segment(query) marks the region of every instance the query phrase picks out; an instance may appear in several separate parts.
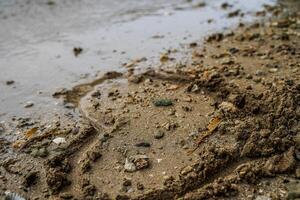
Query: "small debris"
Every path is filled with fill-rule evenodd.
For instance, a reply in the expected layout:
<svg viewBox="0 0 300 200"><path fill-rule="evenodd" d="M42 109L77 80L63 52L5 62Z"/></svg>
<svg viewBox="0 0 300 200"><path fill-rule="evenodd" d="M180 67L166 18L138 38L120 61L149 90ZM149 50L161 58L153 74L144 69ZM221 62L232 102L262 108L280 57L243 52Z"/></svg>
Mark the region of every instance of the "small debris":
<svg viewBox="0 0 300 200"><path fill-rule="evenodd" d="M144 142L140 142L134 145L137 147L149 147L152 145L148 142L146 142L142 141Z"/></svg>
<svg viewBox="0 0 300 200"><path fill-rule="evenodd" d="M230 18L238 16L241 12L241 10L235 10L235 11L228 13L228 17Z"/></svg>
<svg viewBox="0 0 300 200"><path fill-rule="evenodd" d="M6 80L6 85L11 85L15 83L15 81L13 80L8 80L7 82Z"/></svg>
<svg viewBox="0 0 300 200"><path fill-rule="evenodd" d="M191 151L189 152L192 153L196 150L197 150L199 146L204 140L205 139L212 134L215 129L217 128L221 121L221 119L217 117L214 117L209 123L207 126L207 130L204 134L199 137L196 144L197 146Z"/></svg>
<svg viewBox="0 0 300 200"><path fill-rule="evenodd" d="M200 2L194 7L199 8L201 8L206 6L206 3L204 2Z"/></svg>
<svg viewBox="0 0 300 200"><path fill-rule="evenodd" d="M126 158L124 168L126 172L135 172L137 170L135 164L132 162L128 160L130 159Z"/></svg>
<svg viewBox="0 0 300 200"><path fill-rule="evenodd" d="M160 61L163 63L169 61L170 59L169 55L165 53L166 54L162 54L160 57Z"/></svg>
<svg viewBox="0 0 300 200"><path fill-rule="evenodd" d="M74 55L77 57L78 57L78 55L82 53L83 49L80 47L74 47L73 50Z"/></svg>
<svg viewBox="0 0 300 200"><path fill-rule="evenodd" d="M66 143L66 142L65 138L61 137L58 137L54 139L53 138L53 142L58 145L65 143Z"/></svg>
<svg viewBox="0 0 300 200"><path fill-rule="evenodd" d="M155 100L154 99L153 104L158 107L167 106L172 106L173 104L172 100L168 99L158 99L160 100Z"/></svg>
<svg viewBox="0 0 300 200"><path fill-rule="evenodd" d="M138 170L144 169L149 167L150 163L149 162L149 158L145 155L137 155L126 158L124 168L126 172L134 172Z"/></svg>
<svg viewBox="0 0 300 200"><path fill-rule="evenodd" d="M219 105L219 109L223 110L221 111L230 112L235 112L237 109L234 104L233 104L229 102L223 102Z"/></svg>
<svg viewBox="0 0 300 200"><path fill-rule="evenodd" d="M47 157L49 153L48 152L46 148L44 147L43 147L39 149L33 149L31 153L32 156L35 157L39 157L43 158Z"/></svg>
<svg viewBox="0 0 300 200"><path fill-rule="evenodd" d="M37 129L39 128L36 127L32 128L25 133L25 138L28 139L32 138L34 134L37 134L35 133L39 130Z"/></svg>
<svg viewBox="0 0 300 200"><path fill-rule="evenodd" d="M177 90L179 87L179 85L170 85L166 90L168 91Z"/></svg>
<svg viewBox="0 0 300 200"><path fill-rule="evenodd" d="M99 151L100 150L92 150L94 151L89 151L87 152L87 156L89 159L90 160L94 162L96 162L100 157L101 159L102 155Z"/></svg>
<svg viewBox="0 0 300 200"><path fill-rule="evenodd" d="M278 68L273 68L269 69L270 74L271 73L275 73L278 72Z"/></svg>
<svg viewBox="0 0 300 200"><path fill-rule="evenodd" d="M63 199L73 199L73 195L69 193L62 193L61 195L60 193L60 198Z"/></svg>
<svg viewBox="0 0 300 200"><path fill-rule="evenodd" d="M255 199L256 200L271 200L271 198L267 196L262 195L258 195Z"/></svg>
<svg viewBox="0 0 300 200"><path fill-rule="evenodd" d="M188 45L192 48L193 48L198 46L199 45L195 42L193 42Z"/></svg>
<svg viewBox="0 0 300 200"><path fill-rule="evenodd" d="M137 189L140 190L144 190L144 185L140 183L137 183Z"/></svg>
<svg viewBox="0 0 300 200"><path fill-rule="evenodd" d="M55 5L55 2L51 0L49 0L47 3L47 5L51 6Z"/></svg>
<svg viewBox="0 0 300 200"><path fill-rule="evenodd" d="M24 104L24 108L29 108L34 106L34 103L30 101L28 102L26 102L25 106Z"/></svg>
<svg viewBox="0 0 300 200"><path fill-rule="evenodd" d="M160 139L164 137L164 132L160 130L158 132L157 130L154 134L154 138L156 139Z"/></svg>
<svg viewBox="0 0 300 200"><path fill-rule="evenodd" d="M5 200L24 200L26 199L22 197L18 194L13 192L7 191L5 191L5 194L6 196Z"/></svg>

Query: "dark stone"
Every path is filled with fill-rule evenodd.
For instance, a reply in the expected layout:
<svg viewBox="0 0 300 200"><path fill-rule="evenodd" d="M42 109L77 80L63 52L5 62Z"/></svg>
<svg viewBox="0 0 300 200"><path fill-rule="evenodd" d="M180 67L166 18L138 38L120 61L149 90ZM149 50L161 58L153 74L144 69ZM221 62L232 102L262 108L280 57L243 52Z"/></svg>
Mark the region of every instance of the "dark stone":
<svg viewBox="0 0 300 200"><path fill-rule="evenodd" d="M135 145L135 146L140 147L149 147L152 145L150 143L146 142L140 142L136 144Z"/></svg>

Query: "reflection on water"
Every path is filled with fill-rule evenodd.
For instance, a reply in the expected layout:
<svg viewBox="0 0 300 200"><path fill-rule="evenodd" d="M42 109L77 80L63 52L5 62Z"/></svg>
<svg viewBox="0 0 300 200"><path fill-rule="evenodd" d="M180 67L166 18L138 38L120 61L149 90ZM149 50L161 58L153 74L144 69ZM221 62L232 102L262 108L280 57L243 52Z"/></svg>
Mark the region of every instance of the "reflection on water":
<svg viewBox="0 0 300 200"><path fill-rule="evenodd" d="M180 44L199 39L210 32L219 31L237 24L241 20L252 20L249 15L243 18L226 18L227 13L241 8L245 13L252 11L260 10L263 4L272 4L275 0L235 0L233 8L224 11L219 6L225 1L219 0L206 0L207 7L194 7L200 2L194 1L188 4L186 0L96 0L85 1L79 0L69 0L51 1L29 0L0 0L0 71L0 119L4 119L10 116L20 114L31 115L41 110L47 112L48 110L59 109L51 95L58 87L70 87L79 82L87 74L91 74L90 78L99 71L122 70L121 63L133 58L147 57L150 65L155 65L155 59L164 48L177 48ZM78 46L83 47L83 53L76 58L73 54L72 49ZM31 109L25 109L24 104L28 101L32 101L36 104ZM4 84L8 80L14 80L16 84L10 85ZM152 39L154 35L165 36L160 39ZM213 23L206 22L213 19Z"/></svg>

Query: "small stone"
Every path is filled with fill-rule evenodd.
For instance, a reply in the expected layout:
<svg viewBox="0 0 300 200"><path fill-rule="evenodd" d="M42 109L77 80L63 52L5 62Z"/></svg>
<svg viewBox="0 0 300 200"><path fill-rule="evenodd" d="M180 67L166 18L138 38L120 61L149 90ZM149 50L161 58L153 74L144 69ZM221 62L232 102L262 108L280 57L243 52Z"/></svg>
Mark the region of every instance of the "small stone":
<svg viewBox="0 0 300 200"><path fill-rule="evenodd" d="M192 102L192 98L190 97L184 97L182 100L185 102Z"/></svg>
<svg viewBox="0 0 300 200"><path fill-rule="evenodd" d="M154 138L156 139L160 139L164 137L164 132L160 130L156 132L155 131Z"/></svg>
<svg viewBox="0 0 300 200"><path fill-rule="evenodd" d="M132 184L131 180L125 178L123 182L123 186L127 186L126 187L133 185Z"/></svg>
<svg viewBox="0 0 300 200"><path fill-rule="evenodd" d="M140 183L137 183L137 189L140 190L144 190L144 185Z"/></svg>
<svg viewBox="0 0 300 200"><path fill-rule="evenodd" d="M24 108L29 108L34 106L34 103L30 101L28 102L26 102L25 106L24 104Z"/></svg>
<svg viewBox="0 0 300 200"><path fill-rule="evenodd" d="M132 162L128 160L130 159L126 158L124 168L126 172L135 172L137 170L135 164Z"/></svg>
<svg viewBox="0 0 300 200"><path fill-rule="evenodd" d="M65 143L66 143L66 142L65 138L61 137L58 137L54 139L53 138L53 142L58 145Z"/></svg>
<svg viewBox="0 0 300 200"><path fill-rule="evenodd" d="M182 175L186 175L187 174L193 170L192 166L188 166L186 167L180 172Z"/></svg>
<svg viewBox="0 0 300 200"><path fill-rule="evenodd" d="M99 98L101 97L101 92L98 90L94 92L91 94L92 97Z"/></svg>
<svg viewBox="0 0 300 200"><path fill-rule="evenodd" d="M199 45L195 42L193 42L188 45L192 48L193 48L198 46Z"/></svg>
<svg viewBox="0 0 300 200"><path fill-rule="evenodd" d="M74 47L73 50L73 52L76 57L80 54L82 53L83 49L80 47Z"/></svg>
<svg viewBox="0 0 300 200"><path fill-rule="evenodd" d="M137 155L133 156L129 158L135 166L136 170L139 170L144 169L149 167L149 165L150 165L148 156L144 155Z"/></svg>
<svg viewBox="0 0 300 200"><path fill-rule="evenodd" d="M271 200L271 198L267 196L260 195L256 197L255 200Z"/></svg>
<svg viewBox="0 0 300 200"><path fill-rule="evenodd" d="M81 171L84 173L90 171L92 166L91 165L90 161L88 160L84 160L82 163L81 167Z"/></svg>
<svg viewBox="0 0 300 200"><path fill-rule="evenodd" d="M254 77L250 74L247 74L246 77L246 79L252 79Z"/></svg>
<svg viewBox="0 0 300 200"><path fill-rule="evenodd" d="M47 157L49 153L48 153L47 149L43 147L44 148L39 149L39 157L43 157L41 158Z"/></svg>
<svg viewBox="0 0 300 200"><path fill-rule="evenodd" d="M39 149L34 149L31 151L31 155L34 157L43 157L41 158L47 157L49 153L48 152L46 148L43 147Z"/></svg>
<svg viewBox="0 0 300 200"><path fill-rule="evenodd" d="M64 107L68 109L74 109L75 107L75 105L71 103L68 103L64 104Z"/></svg>
<svg viewBox="0 0 300 200"><path fill-rule="evenodd" d="M47 3L47 5L51 6L55 5L55 2L51 0L49 0Z"/></svg>
<svg viewBox="0 0 300 200"><path fill-rule="evenodd" d="M21 200L25 200L25 198L24 198L18 194L13 192L7 191L4 192L4 193L6 197L3 199L14 199ZM2 197L1 195L0 197Z"/></svg>
<svg viewBox="0 0 300 200"><path fill-rule="evenodd" d="M259 83L263 80L259 77L256 77L252 80L256 83Z"/></svg>
<svg viewBox="0 0 300 200"><path fill-rule="evenodd" d="M140 147L149 147L152 145L148 142L143 141L141 142L140 142L136 144L135 145L135 146Z"/></svg>
<svg viewBox="0 0 300 200"><path fill-rule="evenodd" d="M260 70L257 70L255 73L256 76L263 76L264 74L264 72Z"/></svg>
<svg viewBox="0 0 300 200"><path fill-rule="evenodd" d="M68 193L62 193L61 195L60 193L60 198L63 199L72 199L73 197L73 195Z"/></svg>
<svg viewBox="0 0 300 200"><path fill-rule="evenodd" d="M155 100L154 99L153 104L158 107L165 106L169 106L173 105L173 104L172 100L168 99L157 99L159 100Z"/></svg>
<svg viewBox="0 0 300 200"><path fill-rule="evenodd" d="M275 73L278 72L278 68L273 68L269 69L270 74L271 73Z"/></svg>
<svg viewBox="0 0 300 200"><path fill-rule="evenodd" d="M111 138L113 137L107 133L103 133L105 134L100 134L99 138L101 142L105 142Z"/></svg>
<svg viewBox="0 0 300 200"><path fill-rule="evenodd" d="M102 155L99 151L94 150L96 151L89 151L87 152L87 156L91 161L96 162L100 157L101 159Z"/></svg>
<svg viewBox="0 0 300 200"><path fill-rule="evenodd" d="M228 102L223 102L218 106L222 111L229 112L235 112L237 110L236 106L232 103Z"/></svg>
<svg viewBox="0 0 300 200"><path fill-rule="evenodd" d="M6 80L6 85L11 85L15 83L16 82L12 80L8 80L7 82Z"/></svg>

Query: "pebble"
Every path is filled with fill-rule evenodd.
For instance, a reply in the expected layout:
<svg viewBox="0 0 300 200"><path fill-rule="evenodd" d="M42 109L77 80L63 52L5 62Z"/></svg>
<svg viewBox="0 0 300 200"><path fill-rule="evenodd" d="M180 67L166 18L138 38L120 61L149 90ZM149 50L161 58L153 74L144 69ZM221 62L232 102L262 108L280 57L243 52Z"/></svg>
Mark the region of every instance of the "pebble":
<svg viewBox="0 0 300 200"><path fill-rule="evenodd" d="M254 82L259 83L263 80L262 79L258 77L255 77L253 80Z"/></svg>
<svg viewBox="0 0 300 200"><path fill-rule="evenodd" d="M273 68L269 69L269 72L273 73L278 72L278 68Z"/></svg>
<svg viewBox="0 0 300 200"><path fill-rule="evenodd" d="M99 138L101 142L105 142L111 138L113 137L107 133L103 133L105 134L100 134Z"/></svg>
<svg viewBox="0 0 300 200"><path fill-rule="evenodd" d="M34 157L43 157L41 158L47 157L49 153L48 153L47 149L43 147L44 148L36 149L32 150L31 155Z"/></svg>
<svg viewBox="0 0 300 200"><path fill-rule="evenodd" d="M145 155L135 155L128 158L126 158L124 168L126 172L134 172L138 170L144 169L149 167L150 163L149 161L149 157Z"/></svg>
<svg viewBox="0 0 300 200"><path fill-rule="evenodd" d="M164 137L164 132L160 130L156 132L155 131L154 138L156 139L160 139Z"/></svg>
<svg viewBox="0 0 300 200"><path fill-rule="evenodd" d="M148 142L143 141L141 142L140 142L136 144L135 145L135 146L140 147L149 147L152 145Z"/></svg>
<svg viewBox="0 0 300 200"><path fill-rule="evenodd" d="M135 164L132 162L128 160L130 159L126 158L124 168L126 172L135 172L137 170Z"/></svg>
<svg viewBox="0 0 300 200"><path fill-rule="evenodd" d="M180 173L183 175L185 175L189 173L193 170L192 166L188 166L184 168Z"/></svg>
<svg viewBox="0 0 300 200"><path fill-rule="evenodd" d="M261 195L258 196L254 199L257 200L271 200L271 198L267 196Z"/></svg>
<svg viewBox="0 0 300 200"><path fill-rule="evenodd" d="M144 185L140 183L137 183L137 189L140 190L144 190Z"/></svg>
<svg viewBox="0 0 300 200"><path fill-rule="evenodd" d="M25 198L24 198L18 194L13 192L7 191L5 191L5 194L6 198L5 199L20 200L25 200Z"/></svg>
<svg viewBox="0 0 300 200"><path fill-rule="evenodd" d="M154 99L153 104L158 107L165 106L172 106L173 104L172 100L168 99L158 99L156 100L155 101Z"/></svg>
<svg viewBox="0 0 300 200"><path fill-rule="evenodd" d="M12 80L8 80L7 82L6 80L6 85L11 85L15 83L16 82Z"/></svg>
<svg viewBox="0 0 300 200"><path fill-rule="evenodd" d="M123 182L123 186L127 186L125 187L130 186L132 185L132 183L130 179L126 179L126 177Z"/></svg>
<svg viewBox="0 0 300 200"><path fill-rule="evenodd" d="M260 70L257 70L255 73L255 75L260 76L264 75L264 72Z"/></svg>
<svg viewBox="0 0 300 200"><path fill-rule="evenodd" d="M248 79L252 79L254 77L250 74L247 74L245 78Z"/></svg>
<svg viewBox="0 0 300 200"><path fill-rule="evenodd" d="M74 109L75 107L75 105L71 103L68 103L64 104L64 107L68 109Z"/></svg>
<svg viewBox="0 0 300 200"><path fill-rule="evenodd" d="M237 109L235 105L229 102L223 102L219 105L219 109L220 109L226 112L235 112Z"/></svg>
<svg viewBox="0 0 300 200"><path fill-rule="evenodd" d="M26 102L25 106L24 104L24 108L29 108L34 106L34 103L30 101L28 102Z"/></svg>
<svg viewBox="0 0 300 200"><path fill-rule="evenodd" d="M61 137L56 137L58 138L53 139L53 142L58 145L63 143L67 143L66 142L65 138Z"/></svg>

